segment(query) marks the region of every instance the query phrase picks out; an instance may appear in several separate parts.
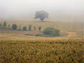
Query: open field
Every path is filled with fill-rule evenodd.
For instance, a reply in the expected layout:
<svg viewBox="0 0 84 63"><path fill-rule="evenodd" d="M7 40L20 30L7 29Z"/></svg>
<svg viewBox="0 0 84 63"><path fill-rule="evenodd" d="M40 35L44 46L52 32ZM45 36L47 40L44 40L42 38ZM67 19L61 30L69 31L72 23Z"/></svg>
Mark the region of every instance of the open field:
<svg viewBox="0 0 84 63"><path fill-rule="evenodd" d="M32 31L34 32L29 31L25 32L27 31L0 31L1 35L0 33L0 40L37 40L44 39L42 40L47 39L68 39L73 38L74 39L81 38L77 35L76 34L75 32L67 32L68 35L64 36L54 37L44 37L34 36L24 35L27 34L35 34L39 32L36 32Z"/></svg>
<svg viewBox="0 0 84 63"><path fill-rule="evenodd" d="M53 22L47 21L43 22L37 21L33 22L35 21L28 21L30 22L24 21L9 21L11 20L7 21L7 25L10 25L10 29L12 25L13 24L17 24L18 28L18 30L20 25L22 30L23 26L26 26L28 29L29 24L33 25L32 26L32 31L27 31L29 30L25 31L21 31L7 30L0 30L0 40L3 39L4 40L9 39L7 40L13 39L17 40L18 38L18 40L23 39L23 40L34 39L47 39L47 37L38 37L34 36L26 35L24 34L34 34L41 33L38 31L38 27L41 26L42 27L41 32L47 27L54 27L55 29L59 29L61 34L61 36L59 37L53 37L53 39L61 39L65 38L63 39L67 38L65 39L70 38L84 38L84 27L83 22ZM36 30L33 29L34 26L36 26ZM48 37L50 39L51 38L52 40L52 37ZM2 24L4 21L1 21Z"/></svg>
<svg viewBox="0 0 84 63"><path fill-rule="evenodd" d="M42 26L42 31L47 27L53 27L57 29L60 29L62 31L84 31L84 22L65 22L55 21L57 22L53 21L46 21L42 22L38 21L27 21L13 20L8 20L7 23L8 25L12 26L12 24L17 24L18 27L18 29L21 24L21 28L24 26L28 27L30 23L32 25L32 29L33 31L33 26L36 26L36 30L38 30L38 27L41 26ZM3 23L4 22L3 19L0 23Z"/></svg>
<svg viewBox="0 0 84 63"><path fill-rule="evenodd" d="M0 63L84 63L84 0L0 0L0 37Z"/></svg>
<svg viewBox="0 0 84 63"><path fill-rule="evenodd" d="M84 31L83 26L79 26L82 24L80 22L79 24L77 23L76 25L72 26L74 24L71 22L63 22L65 23L61 22L12 22L8 21L7 24L10 24L12 26L13 23L17 24L19 30L19 26L21 25L21 30L24 25L25 27L26 25L27 29L30 23L32 25L32 29L31 31L27 30L28 31L18 30L12 30L11 27L9 29L8 27L4 28L5 27L0 28L0 62L3 63L82 63L84 62L83 58L84 59ZM60 36L54 37L48 37L36 36L34 34L42 33L43 31L46 27L54 27L55 29L59 29L60 31ZM38 27L41 26L42 26L42 30L40 31L38 31ZM36 26L36 30L33 29L33 26ZM29 35L24 35L27 34ZM33 34L34 36L32 36Z"/></svg>
<svg viewBox="0 0 84 63"><path fill-rule="evenodd" d="M49 39L51 40L47 39L46 40L40 39L42 40L0 40L0 63L83 63L84 61L84 39L63 39L59 40L61 39L56 40L54 39L55 40Z"/></svg>

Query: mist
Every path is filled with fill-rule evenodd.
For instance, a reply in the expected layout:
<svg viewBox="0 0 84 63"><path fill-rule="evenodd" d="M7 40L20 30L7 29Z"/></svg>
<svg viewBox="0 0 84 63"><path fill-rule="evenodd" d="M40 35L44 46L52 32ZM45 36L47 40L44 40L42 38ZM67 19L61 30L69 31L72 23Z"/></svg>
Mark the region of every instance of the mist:
<svg viewBox="0 0 84 63"><path fill-rule="evenodd" d="M84 17L83 19L84 13L84 0L0 0L0 19L6 19L4 20L11 19L18 19L26 21L35 21L34 16L35 18L35 12L37 11L41 11L41 10L45 11L49 13L49 18L46 19L46 21L84 21Z"/></svg>

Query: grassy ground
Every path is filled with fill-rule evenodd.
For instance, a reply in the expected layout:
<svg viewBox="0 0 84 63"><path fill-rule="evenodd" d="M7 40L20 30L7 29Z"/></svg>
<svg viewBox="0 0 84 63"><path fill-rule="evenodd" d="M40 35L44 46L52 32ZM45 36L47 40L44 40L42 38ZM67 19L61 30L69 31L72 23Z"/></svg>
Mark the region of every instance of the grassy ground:
<svg viewBox="0 0 84 63"><path fill-rule="evenodd" d="M56 40L54 39L55 40L49 39L51 40L47 39L46 40L40 39L42 40L0 40L0 63L82 63L84 62L83 58L84 60L84 52L83 54L84 50L84 39L64 39L58 40L60 39Z"/></svg>
<svg viewBox="0 0 84 63"><path fill-rule="evenodd" d="M26 39L24 40L29 39L29 38L30 37L24 34L35 34L39 33L38 28L40 25L42 27L41 31L42 31L47 27L53 27L60 30L62 35L60 36L62 37L54 37L58 39L59 38L84 38L84 27L83 29L84 26L82 22L56 22L46 21L42 22L38 21L9 21L11 20L7 21L7 23L9 26L10 24L10 28L9 27L7 27L5 30L3 27L3 31L0 27L0 39L4 39L2 40L7 39L17 39L15 40L19 39L17 40L22 39ZM22 29L24 25L25 27L26 25L27 29L30 23L32 25L32 31L12 31L12 30L11 28L10 30L11 26L12 26L12 24L17 24L18 28L18 30L20 25ZM36 30L35 31L33 27L36 26ZM1 21L0 23L3 23L5 21ZM30 36L32 40L32 38L36 38L34 37ZM69 34L67 36L64 34ZM83 35L83 37L79 36L81 35ZM36 37L37 40L39 38L37 37ZM43 38L42 36L41 38ZM82 34L81 33L82 31Z"/></svg>
<svg viewBox="0 0 84 63"><path fill-rule="evenodd" d="M66 36L53 37L46 37L34 36L26 35L22 32L18 33L19 32L15 32L13 31L12 33L8 31L9 32L4 32L0 34L0 40L34 40L32 39L36 40L35 39L37 40L44 39L42 40L47 39L54 39L52 40L57 39L68 39L73 38L74 39L79 38L81 37L77 37L77 35L73 32L71 33L70 31L70 34ZM32 33L34 32L30 32L30 34ZM29 33L28 31L27 33ZM13 34L13 32L14 32L14 33ZM25 31L25 33L26 33L26 32Z"/></svg>
<svg viewBox="0 0 84 63"><path fill-rule="evenodd" d="M45 22L37 21L19 21L15 20L17 21L10 20L12 21L8 20L7 23L8 24L11 26L13 25L11 24L17 24L17 25L19 29L20 24L22 28L24 26L28 27L30 23L32 25L32 29L33 31L33 27L36 26L36 30L38 30L38 27L41 26L42 26L42 31L47 27L53 27L57 29L60 29L62 31L78 31L83 30L84 32L84 29L82 29L84 26L83 22L65 22L55 21L57 22L49 21L43 21ZM1 21L2 24L4 21Z"/></svg>
<svg viewBox="0 0 84 63"><path fill-rule="evenodd" d="M13 25L11 24L17 24L19 30L19 26L21 25L21 27L26 26L28 29L28 25L31 24L32 26L32 30L34 31L19 31L17 30L15 31L11 29L7 28L2 30L1 28L0 31L0 63L82 63L84 62L83 57L84 59L84 52L83 54L84 48L84 37L80 37L80 30L83 31L84 31L83 27L82 29L81 23L77 23L76 25L73 25L73 21L72 23L70 22L34 22L30 21L32 22L16 21L7 21L7 24ZM44 37L36 36L24 35L27 34L35 34L39 33L38 28L40 26L42 26L42 30L40 31L42 31L47 27L53 27L57 29L60 29L61 32L59 33L63 34L59 37ZM33 30L33 26L36 26L36 31ZM78 36L76 32L78 32L79 35Z"/></svg>

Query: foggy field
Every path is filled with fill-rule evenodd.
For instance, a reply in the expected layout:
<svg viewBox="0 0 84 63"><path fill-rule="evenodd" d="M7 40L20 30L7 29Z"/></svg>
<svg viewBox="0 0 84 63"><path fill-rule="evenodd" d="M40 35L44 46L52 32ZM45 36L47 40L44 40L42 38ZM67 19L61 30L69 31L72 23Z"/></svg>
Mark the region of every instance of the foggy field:
<svg viewBox="0 0 84 63"><path fill-rule="evenodd" d="M22 30L23 26L26 26L28 29L29 24L31 24L32 25L32 31L18 31L12 30L8 30L2 29L0 32L1 37L0 38L0 39L4 40L3 39L7 40L5 39L19 39L17 40L22 39L29 40L30 38L33 39L33 38L36 39L45 38L46 40L47 37L40 37L34 36L28 37L31 35L24 35L27 34L33 34L34 35L38 33L42 33L43 30L48 27L54 27L55 29L59 29L60 31L61 36L59 37L53 37L53 38L57 39L55 38L59 39L57 38L61 39L66 38L83 38L84 36L84 27L83 29L84 25L81 25L84 23L80 22L53 22L47 21L43 22L37 21L28 21L30 22L24 21L16 21L18 22L14 21L7 21L7 24L11 26L9 27L11 28L13 23L16 24L17 24L17 28L18 30L20 25L21 26L21 30ZM39 32L38 27L41 26L42 27L41 32ZM83 36L82 37L80 36L81 32L79 31L83 31L82 35L83 33ZM36 30L35 31L33 27L36 26ZM4 21L1 21L2 24ZM5 28L9 28L8 26ZM48 37L50 38L52 38L52 37ZM77 34L78 33L80 34Z"/></svg>
<svg viewBox="0 0 84 63"><path fill-rule="evenodd" d="M7 23L12 26L12 24L17 24L17 25L19 29L20 24L23 28L23 26L27 26L27 28L30 23L31 25L33 26L31 27L36 26L37 29L39 27L37 26L42 26L42 32L43 30L44 29L47 27L53 27L57 29L61 29L63 31L82 31L83 30L84 32L84 22L72 22L68 21L70 22L66 21L65 22L59 21L54 22L56 21L43 21L45 22L37 21L28 21L14 20L7 20ZM2 19L1 23L5 22L3 21ZM33 28L32 29L33 31Z"/></svg>
<svg viewBox="0 0 84 63"><path fill-rule="evenodd" d="M84 63L84 0L0 0L0 63Z"/></svg>
<svg viewBox="0 0 84 63"><path fill-rule="evenodd" d="M84 61L83 59L84 53L83 54L84 48L84 29L82 24L84 23L82 22L56 22L44 21L46 22L34 21L7 21L7 25L10 25L10 27L8 26L5 27L1 26L0 29L0 56L1 54L0 58L0 62L3 63L83 63ZM48 36L49 37L41 36L37 36L34 34L43 33L44 29L48 27L54 27L55 29L59 29L60 31L60 36L56 36L52 37ZM15 30L12 29L12 25L15 24L17 25L17 29ZM32 26L32 28L30 32L28 28L29 28L30 23ZM27 28L27 29L25 32L23 29L24 26L28 27ZM40 32L38 28L38 27L41 26L42 28ZM36 30L34 30L33 26L36 26ZM1 23L4 23L4 21L1 21ZM20 30L19 31L20 24L21 26Z"/></svg>
<svg viewBox="0 0 84 63"><path fill-rule="evenodd" d="M84 53L83 54L84 48L84 29L83 27L84 25L80 25L84 23L80 22L78 23L70 22L53 22L47 21L43 22L37 21L16 21L18 22L14 21L7 21L7 24L11 26L10 27L8 26L5 27L1 26L0 29L0 62L3 63L83 63L84 61L83 59ZM35 34L42 33L43 33L44 29L48 27L54 27L55 29L59 29L60 31L60 36L53 37L47 36L49 37L41 36L35 36ZM15 30L12 29L12 24L16 24L17 25L17 29ZM31 23L32 27L31 31L30 32L28 28ZM27 28L27 30L25 31L23 30L23 26L26 26ZM39 25L40 26L42 27L41 31L38 30ZM33 26L36 26L36 30L34 30ZM21 28L19 31L19 27L21 24ZM1 23L4 23L4 21L1 21Z"/></svg>

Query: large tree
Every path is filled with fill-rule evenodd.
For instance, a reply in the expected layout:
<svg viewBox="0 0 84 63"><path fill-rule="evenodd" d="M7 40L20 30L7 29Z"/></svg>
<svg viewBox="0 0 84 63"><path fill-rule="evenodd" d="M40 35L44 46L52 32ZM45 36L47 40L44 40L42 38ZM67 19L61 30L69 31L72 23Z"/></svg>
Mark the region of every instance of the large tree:
<svg viewBox="0 0 84 63"><path fill-rule="evenodd" d="M45 11L37 11L35 14L35 19L41 18L40 19L43 23L43 21L46 17L47 19L49 14Z"/></svg>

